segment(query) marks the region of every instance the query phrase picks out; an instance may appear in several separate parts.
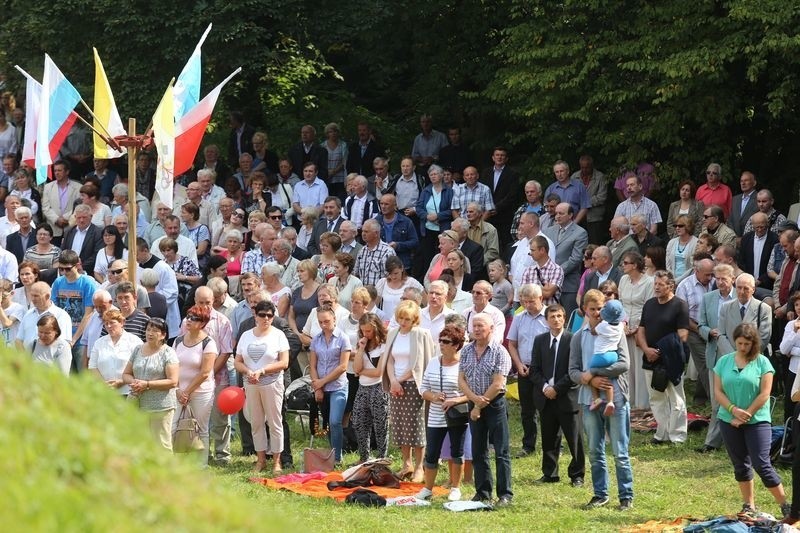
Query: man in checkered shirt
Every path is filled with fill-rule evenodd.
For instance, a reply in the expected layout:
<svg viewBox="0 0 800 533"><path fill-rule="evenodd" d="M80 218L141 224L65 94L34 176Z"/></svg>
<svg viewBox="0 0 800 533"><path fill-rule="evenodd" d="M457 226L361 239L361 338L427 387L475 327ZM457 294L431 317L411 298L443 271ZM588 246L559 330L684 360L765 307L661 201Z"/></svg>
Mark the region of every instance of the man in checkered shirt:
<svg viewBox="0 0 800 533"><path fill-rule="evenodd" d="M361 280L364 285L376 285L378 280L385 276L385 262L387 257L396 255L394 250L387 244L380 240L380 225L375 219L370 219L365 221L362 227L362 238L364 241L364 245L359 252L356 258L354 270L354 275Z"/></svg>
<svg viewBox="0 0 800 533"><path fill-rule="evenodd" d="M487 186L478 182L479 175L476 167L466 167L463 174L464 184L460 187L454 190L454 195L451 205L452 215L454 219L460 217L466 218L466 208L469 203L475 202L482 207L484 220L489 216L490 212L495 210L495 207L491 189Z"/></svg>
<svg viewBox="0 0 800 533"><path fill-rule="evenodd" d="M511 486L511 466L509 448L509 431L506 400L506 377L511 369L511 358L507 350L500 344L493 342L493 319L485 313L479 313L473 317L473 332L474 342L467 344L462 351L459 369L459 386L468 399L476 494L473 500L488 502L492 495L492 481L489 460L489 444L490 436L494 447L497 478L496 490L498 499L495 505L499 507L509 506L513 497Z"/></svg>
<svg viewBox="0 0 800 533"><path fill-rule="evenodd" d="M542 235L536 235L530 242L530 256L533 258L534 264L525 269L522 275L521 285L528 284L534 284L542 287L542 295L544 304L547 305L559 302L559 296L564 277L564 270L549 258L549 244L547 239Z"/></svg>

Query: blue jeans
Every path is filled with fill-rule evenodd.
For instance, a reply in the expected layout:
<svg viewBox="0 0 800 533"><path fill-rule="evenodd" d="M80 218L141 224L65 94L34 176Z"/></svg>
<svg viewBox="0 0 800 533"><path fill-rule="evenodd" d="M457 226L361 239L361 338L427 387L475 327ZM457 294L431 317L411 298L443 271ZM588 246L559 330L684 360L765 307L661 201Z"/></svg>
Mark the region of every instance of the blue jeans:
<svg viewBox="0 0 800 533"><path fill-rule="evenodd" d="M343 431L342 421L347 402L347 388L334 391L326 391L324 394L330 402L329 423L329 437L330 443L335 452L335 460L337 463L342 461Z"/></svg>
<svg viewBox="0 0 800 533"><path fill-rule="evenodd" d="M633 475L629 457L630 423L629 404L617 402L614 414L608 418L603 416L600 410L590 411L588 405L582 405L583 423L586 434L586 447L588 451L591 470L593 489L595 497L607 498L609 477L606 461L605 446L605 434L609 434L615 462L618 491L620 500L633 499Z"/></svg>
<svg viewBox="0 0 800 533"><path fill-rule="evenodd" d="M495 399L481 411L481 417L476 421L470 420L469 424L472 437L474 477L476 492L476 496L482 499L490 499L492 495L492 477L489 460L489 441L490 437L495 450L495 461L497 480L497 498L506 497L511 498L513 494L511 487L511 467L509 447L509 431L506 400L502 396ZM474 406L470 403L470 410Z"/></svg>

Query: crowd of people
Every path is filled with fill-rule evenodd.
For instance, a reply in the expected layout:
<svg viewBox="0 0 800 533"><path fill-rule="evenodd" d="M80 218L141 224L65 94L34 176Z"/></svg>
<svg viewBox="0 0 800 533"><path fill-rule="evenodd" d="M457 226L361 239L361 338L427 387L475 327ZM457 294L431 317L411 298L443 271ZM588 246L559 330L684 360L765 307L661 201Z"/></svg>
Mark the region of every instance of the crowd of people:
<svg viewBox="0 0 800 533"><path fill-rule="evenodd" d="M507 377L517 376L523 436L515 457L531 456L541 442L543 483L558 483L562 435L572 456L567 472L573 487L583 487L588 451L593 493L586 509L609 503L605 440L612 444L620 511L633 506L633 474L629 456L631 409L651 409L659 425L651 445L680 445L688 438L684 378L696 379L694 403L711 402L712 419L701 454L727 447L747 514L754 512L753 469L757 472L788 518L800 518L800 503L788 505L780 480L768 460L771 393L783 394L786 417L793 415L800 388L800 237L797 204L787 218L773 207L773 193L758 186L753 172L742 172L739 194L733 195L716 163L708 165L702 186L689 179L679 183L677 199L663 211L649 196L660 187L653 164L643 163L610 182L585 154L574 174L566 161L555 161L551 185L523 179L508 164L508 149L494 147L490 165L481 172L456 127L439 133L425 114L409 155L400 158L397 175L369 124L358 123L356 141L345 143L339 125L327 124L322 143L308 124L283 158L270 150L268 137L233 112L226 165L216 145L206 145L192 172L175 179L171 203L156 194L152 155L142 151L136 159L137 196L129 200L125 166L92 157L87 133L74 126L53 169L53 179L38 189L12 143L1 146L0 321L6 341L67 373L89 371L149 414L152 434L170 450L172 430L186 409L198 420L203 462L230 463L231 420L216 409L215 396L236 380L246 390L246 407L239 421L243 453L257 455L255 469L279 472L293 464L284 395L286 385L307 373L339 465L347 448L357 452L360 460L387 455L390 442L401 450L400 477L425 483L418 497L430 499L441 459L449 462L450 500L462 499L461 481L475 483L474 500L512 503L511 450L506 400ZM129 277L127 255L136 253L137 270ZM495 456L496 484L489 465L490 448Z"/></svg>

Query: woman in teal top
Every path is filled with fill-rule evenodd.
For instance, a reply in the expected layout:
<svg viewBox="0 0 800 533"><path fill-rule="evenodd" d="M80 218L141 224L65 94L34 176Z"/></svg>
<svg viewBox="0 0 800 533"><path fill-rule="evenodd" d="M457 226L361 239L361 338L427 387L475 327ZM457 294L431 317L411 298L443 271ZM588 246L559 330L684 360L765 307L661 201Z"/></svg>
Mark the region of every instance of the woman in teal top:
<svg viewBox="0 0 800 533"><path fill-rule="evenodd" d="M774 371L770 361L760 353L760 340L757 328L752 323L741 323L734 330L736 352L721 357L715 366L714 393L719 406L718 417L724 442L734 468L734 473L744 502L740 516L755 513L753 478L753 469L757 472L763 483L780 505L784 517L790 512L781 479L772 466L769 455L771 440L771 418L768 403Z"/></svg>

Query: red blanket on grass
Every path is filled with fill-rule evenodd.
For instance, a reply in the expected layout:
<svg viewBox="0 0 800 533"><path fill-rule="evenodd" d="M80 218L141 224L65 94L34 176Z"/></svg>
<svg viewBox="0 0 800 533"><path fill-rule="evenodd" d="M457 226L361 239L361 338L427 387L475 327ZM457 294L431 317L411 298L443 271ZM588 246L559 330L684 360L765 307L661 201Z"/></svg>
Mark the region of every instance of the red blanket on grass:
<svg viewBox="0 0 800 533"><path fill-rule="evenodd" d="M281 482L275 479L256 477L249 478L251 482L258 483L275 490L287 490L302 495L320 498L332 498L340 502L344 501L347 496L358 488L349 488L341 487L331 491L327 489L327 483L331 481L344 481L340 472L332 472L320 478L318 474L307 474L308 478L304 481L295 481ZM365 487L386 498L390 498L402 496L414 496L423 488L424 484L408 482L402 482L399 489L376 486ZM440 487L434 487L433 492L434 496L446 496L450 491Z"/></svg>

